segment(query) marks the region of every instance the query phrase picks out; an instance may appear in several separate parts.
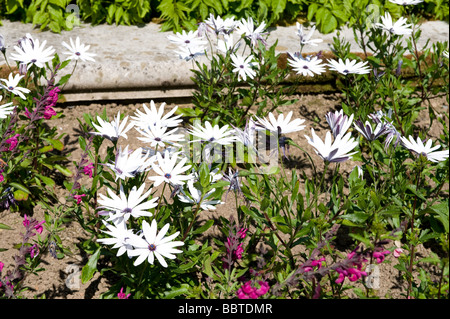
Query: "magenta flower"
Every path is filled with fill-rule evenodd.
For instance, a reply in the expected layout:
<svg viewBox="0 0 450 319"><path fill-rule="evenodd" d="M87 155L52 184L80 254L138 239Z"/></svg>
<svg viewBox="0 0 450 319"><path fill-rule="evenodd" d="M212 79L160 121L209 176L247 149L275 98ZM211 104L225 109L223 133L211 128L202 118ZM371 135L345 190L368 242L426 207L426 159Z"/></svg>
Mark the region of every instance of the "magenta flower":
<svg viewBox="0 0 450 319"><path fill-rule="evenodd" d="M35 244L31 247L30 252L31 258L33 258L37 256L38 256L39 252L39 247Z"/></svg>
<svg viewBox="0 0 450 319"><path fill-rule="evenodd" d="M89 164L85 166L84 166L83 170L85 175L88 175L91 179L93 175L94 164L92 163Z"/></svg>
<svg viewBox="0 0 450 319"><path fill-rule="evenodd" d="M0 176L0 183L4 181L3 171L2 173L1 171Z"/></svg>
<svg viewBox="0 0 450 319"><path fill-rule="evenodd" d="M363 276L367 276L367 273L362 270L364 263L368 261L360 254L356 253L357 248L346 256L350 264L343 267L339 267L335 270L339 273L339 277L335 282L339 284L343 282L346 277L353 282L359 279ZM357 268L353 268L353 266Z"/></svg>
<svg viewBox="0 0 450 319"><path fill-rule="evenodd" d="M243 228L241 229L237 232L237 236L241 239L243 239L247 236L246 235L248 229L247 228Z"/></svg>
<svg viewBox="0 0 450 319"><path fill-rule="evenodd" d="M42 224L46 222L44 221L38 222L33 218L32 217L30 221L25 213L24 217L23 224L25 228L27 228L31 225L36 231L37 233L41 234L43 230L43 228Z"/></svg>
<svg viewBox="0 0 450 319"><path fill-rule="evenodd" d="M43 117L46 119L50 119L57 114L51 106L47 106L46 105L45 110L43 114Z"/></svg>
<svg viewBox="0 0 450 319"><path fill-rule="evenodd" d="M82 201L82 197L85 197L86 195L87 194L83 194L79 195L73 195L73 198L77 200L77 202L75 203L80 204Z"/></svg>
<svg viewBox="0 0 450 319"><path fill-rule="evenodd" d="M11 151L18 145L18 140L17 138L21 135L19 134L15 134L13 137L9 138L5 141L7 143L11 145L9 147L8 150Z"/></svg>
<svg viewBox="0 0 450 319"><path fill-rule="evenodd" d="M265 295L269 290L269 284L265 281L258 280L260 281L258 281L256 286L252 286L252 281L250 280L243 284L238 290L237 293L238 298L241 299L256 299L261 296Z"/></svg>
<svg viewBox="0 0 450 319"><path fill-rule="evenodd" d="M0 274L2 272L4 265L5 264L0 261Z"/></svg>
<svg viewBox="0 0 450 319"><path fill-rule="evenodd" d="M126 295L123 291L123 286L120 291L117 295L118 299L128 299L131 295L132 294L128 294Z"/></svg>
<svg viewBox="0 0 450 319"><path fill-rule="evenodd" d="M403 249L401 248L397 248L393 251L393 255L395 258L399 258L401 255L402 253L403 255Z"/></svg>
<svg viewBox="0 0 450 319"><path fill-rule="evenodd" d="M391 252L387 250L385 251L379 252L375 252L373 253L373 257L376 259L377 263L382 263L384 261L385 257L385 255L389 254Z"/></svg>

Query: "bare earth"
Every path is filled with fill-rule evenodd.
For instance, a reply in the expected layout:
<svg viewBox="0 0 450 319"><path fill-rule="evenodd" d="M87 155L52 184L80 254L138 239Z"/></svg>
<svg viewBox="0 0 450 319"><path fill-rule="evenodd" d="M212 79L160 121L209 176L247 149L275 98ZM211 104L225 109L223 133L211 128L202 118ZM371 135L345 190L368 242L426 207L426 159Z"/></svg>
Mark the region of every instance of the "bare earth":
<svg viewBox="0 0 450 319"><path fill-rule="evenodd" d="M77 246L87 235L77 223L69 223L61 236L64 244L74 253L59 260L46 255L42 266L46 269L37 276L31 275L26 280L26 285L30 289L23 295L27 298L68 299L97 299L107 290L110 283L107 278L100 278L98 272L90 282L82 284L79 278L79 272L90 257L84 255ZM279 109L285 113L291 109L294 113L293 118L298 117L306 119L306 129L290 137L298 144L308 151L313 158L317 158L313 150L306 141L304 135L310 135L310 127L314 128L319 136L323 137L328 126L325 120L326 112L340 109L340 103L339 96L335 94L319 94L315 95L297 95L298 102L293 105ZM71 153L70 160L78 161L82 152L79 148L78 143L79 130L77 118L82 118L83 113L101 113L105 106L110 119L120 111L131 116L138 108L142 109L142 103L128 105L108 104L94 104L60 108L56 112L64 111L65 118L51 120L51 125L55 125L59 131L67 133L66 151ZM0 253L0 259L5 265L3 274L12 267L14 254L18 251L12 247L21 241L23 215L3 210L0 214L0 223L12 226L13 230L0 230L0 247L9 249ZM380 298L401 298L400 291L404 291L405 283L401 281L398 270L393 267L397 261L393 256L389 255L384 263L380 265L380 286L377 291ZM229 216L235 208L233 194L229 193L226 204L218 206L216 211L207 213L199 217L204 219L215 218L220 215ZM300 152L291 148L289 155L294 168L308 170L306 156ZM448 107L444 99L435 99L433 102L436 112L448 112ZM345 174L352 170L357 163L348 161L341 166L341 173ZM442 129L436 120L431 129L431 137L438 137ZM135 132L130 132L128 139L123 143L129 143L131 148L137 141ZM418 247L418 258L427 256L429 249ZM43 214L40 208L36 208L33 216L39 220L43 220ZM428 121L424 115L422 125L427 125ZM190 106L176 103L182 108ZM166 110L175 104L168 103ZM430 268L428 272L433 273L434 269ZM155 101L157 105L163 101ZM61 192L61 199L65 194Z"/></svg>

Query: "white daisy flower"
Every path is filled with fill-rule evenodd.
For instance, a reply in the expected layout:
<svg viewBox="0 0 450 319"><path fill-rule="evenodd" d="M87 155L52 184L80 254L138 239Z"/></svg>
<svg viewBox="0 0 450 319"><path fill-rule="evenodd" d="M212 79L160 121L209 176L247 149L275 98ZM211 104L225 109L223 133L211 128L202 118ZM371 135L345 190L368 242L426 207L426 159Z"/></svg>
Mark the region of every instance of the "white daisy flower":
<svg viewBox="0 0 450 319"><path fill-rule="evenodd" d="M381 23L375 23L374 26L379 28L390 33L390 34L399 35L408 35L412 34L411 24L406 24L407 20L406 18L402 17L400 17L394 24L391 15L387 11L383 17L381 17Z"/></svg>
<svg viewBox="0 0 450 319"><path fill-rule="evenodd" d="M344 75L351 74L366 74L370 72L369 66L365 66L369 63L367 62L357 62L357 60L352 60L346 59L345 62L341 59L339 57L339 61L333 60L328 60L329 63L326 65L329 66L331 70L336 71Z"/></svg>
<svg viewBox="0 0 450 319"><path fill-rule="evenodd" d="M143 238L133 237L130 241L134 248L134 250L127 252L131 256L138 256L134 263L135 267L139 265L147 259L148 262L153 265L155 257L163 267L167 267L168 265L164 258L175 259L175 254L183 252L180 250L174 248L185 244L180 241L172 241L179 235L179 231L167 237L164 237L169 229L169 224L165 224L158 234L157 229L157 224L154 218L150 226L147 221L144 220L142 224Z"/></svg>
<svg viewBox="0 0 450 319"><path fill-rule="evenodd" d="M338 111L332 112L328 112L325 116L328 123L332 132L334 137L341 134L345 134L350 127L353 121L354 115L353 113L350 117L349 117L343 113L343 112L342 108L338 113Z"/></svg>
<svg viewBox="0 0 450 319"><path fill-rule="evenodd" d="M29 89L21 87L18 86L19 81L25 76L18 74L16 74L13 78L13 73L10 73L8 79L9 80L4 79L0 79L4 84L0 84L0 86L15 95L17 95L21 98L25 100L26 98L24 94L24 93L27 94L31 91Z"/></svg>
<svg viewBox="0 0 450 319"><path fill-rule="evenodd" d="M209 18L204 21L205 24L214 31L217 35L220 34L227 35L231 33L235 28L237 23L234 19L234 17L228 18L227 17L224 21L220 16L215 17L210 12Z"/></svg>
<svg viewBox="0 0 450 319"><path fill-rule="evenodd" d="M14 103L10 102L9 103L1 104L0 107L0 120L1 118L5 118L9 115L13 113L15 106L11 105ZM4 97L0 95L0 103L3 98Z"/></svg>
<svg viewBox="0 0 450 319"><path fill-rule="evenodd" d="M236 54L231 54L230 56L232 60L232 64L235 68L232 70L234 73L238 72L238 78L244 80L242 81L247 81L247 76L252 79L253 79L256 74L256 73L252 68L257 65L255 62L252 62L254 56L250 55L246 58L240 55Z"/></svg>
<svg viewBox="0 0 450 319"><path fill-rule="evenodd" d="M140 127L135 129L143 136L137 138L142 141L150 144L150 147L156 147L156 146L164 148L168 144L175 146L182 146L175 142L180 142L184 140L184 134L174 134L179 130L177 128L167 131L168 127L164 127L149 125L146 127Z"/></svg>
<svg viewBox="0 0 450 319"><path fill-rule="evenodd" d="M183 31L181 33L177 33L174 35L170 35L167 37L169 41L175 44L182 46L201 46L206 44L207 42L201 37L199 37L198 30L194 31L189 31L187 34L185 30L181 30Z"/></svg>
<svg viewBox="0 0 450 319"><path fill-rule="evenodd" d="M439 144L432 147L432 141L430 138L425 144L418 136L416 142L411 135L408 139L402 136L401 139L401 144L406 148L418 155L422 155L432 162L439 162L444 160L449 157L449 150L441 151L435 151L441 147Z"/></svg>
<svg viewBox="0 0 450 319"><path fill-rule="evenodd" d="M120 124L120 110L117 115L113 121L109 122L105 121L97 115L97 120L99 124L91 123L98 132L92 132L90 134L99 135L110 140L114 142L118 140L120 136L128 139L126 133L133 127L133 123L131 123L126 127L126 123L128 119L127 115Z"/></svg>
<svg viewBox="0 0 450 319"><path fill-rule="evenodd" d="M402 6L411 5L415 5L423 2L423 0L388 0L392 3L399 5L404 5Z"/></svg>
<svg viewBox="0 0 450 319"><path fill-rule="evenodd" d="M44 40L41 46L38 39L33 40L29 34L27 34L27 37L20 41L20 46L13 46L17 53L11 53L11 59L15 60L28 65L35 65L40 68L44 67L46 62L52 61L55 51L52 46L44 49L47 41Z"/></svg>
<svg viewBox="0 0 450 319"><path fill-rule="evenodd" d="M135 116L130 117L134 120L134 124L140 127L148 126L171 127L176 127L182 122L181 115L172 116L178 108L178 106L176 106L166 114L164 116L164 108L166 104L165 102L161 103L159 109L157 109L153 100L151 100L149 109L146 104L143 104L144 112L139 111L141 110L136 110Z"/></svg>
<svg viewBox="0 0 450 319"><path fill-rule="evenodd" d="M110 217L106 221L116 221L120 222L122 221L126 222L130 217L137 218L144 216L150 217L153 215L148 210L157 206L158 197L147 200L151 193L152 189L150 188L147 192L143 194L145 187L145 182L138 189L134 186L127 197L121 186L119 197L109 187L107 190L109 197L99 193L100 198L97 202L101 205L99 209L106 209L98 213L101 215L106 215Z"/></svg>
<svg viewBox="0 0 450 319"><path fill-rule="evenodd" d="M191 130L189 130L189 133L192 134L195 139L192 140L192 142L205 142L213 144L228 145L232 143L235 139L234 134L233 136L233 131L228 129L228 125L223 125L225 126L219 127L216 123L213 127L209 121L205 121L205 127L202 127L199 122L194 123Z"/></svg>
<svg viewBox="0 0 450 319"><path fill-rule="evenodd" d="M66 59L75 60L81 59L82 61L86 61L86 60L90 61L95 62L95 59L92 57L97 55L96 54L86 52L90 49L90 45L85 45L81 43L79 38L77 35L77 37L74 44L74 42L72 38L70 38L70 45L63 41L62 45L70 51L62 52L70 56Z"/></svg>
<svg viewBox="0 0 450 319"><path fill-rule="evenodd" d="M303 26L299 23L297 21L296 26L297 24L297 30L296 34L299 36L300 40L300 44L301 46L308 45L316 46L324 40L321 39L311 39L312 36L316 28L315 24L311 29L308 34L305 35L304 31L303 33Z"/></svg>
<svg viewBox="0 0 450 319"><path fill-rule="evenodd" d="M223 52L221 53L226 54L229 52L235 53L238 49L240 45L240 42L234 43L233 35L231 34L229 35L224 35L223 40L219 39L218 39L217 43L217 47L218 51Z"/></svg>
<svg viewBox="0 0 450 319"><path fill-rule="evenodd" d="M258 40L262 41L265 45L266 41L262 36L266 34L265 31L264 33L266 26L265 22L263 22L255 29L254 21L250 16L247 20L243 19L242 19L238 22L237 23L236 27L236 31L240 36L245 35L245 37L249 38L251 41L252 46L257 46L257 44Z"/></svg>
<svg viewBox="0 0 450 319"><path fill-rule="evenodd" d="M324 65L322 64L322 60L315 56L311 58L304 58L300 55L288 53L292 57L287 59L288 63L293 69L295 71L303 76L309 76L313 77L315 73L316 74L320 74L326 72Z"/></svg>
<svg viewBox="0 0 450 319"><path fill-rule="evenodd" d="M328 130L324 141L322 141L315 133L313 128L311 128L312 138L305 136L309 144L313 146L315 151L324 161L331 162L342 162L347 160L351 158L351 156L357 152L349 153L359 144L351 136L350 132L345 135L337 135L333 143L331 134Z"/></svg>
<svg viewBox="0 0 450 319"><path fill-rule="evenodd" d="M132 152L128 150L129 146L128 144L123 150L120 146L117 152L114 165L109 163L104 164L113 170L115 174L115 180L121 179L124 180L128 177L129 178L133 178L137 174L142 172L148 169L155 158L149 156L149 152L145 153L142 148L138 148Z"/></svg>
<svg viewBox="0 0 450 319"><path fill-rule="evenodd" d="M157 175L147 177L154 182L155 187L159 185L164 182L169 183L173 185L183 185L185 181L193 178L189 175L181 175L191 167L191 165L184 166L187 160L186 156L182 158L177 164L177 160L179 159L178 153L170 154L168 150L164 152L164 158L159 151L156 155L157 159L157 163L153 162L151 164L153 169Z"/></svg>
<svg viewBox="0 0 450 319"><path fill-rule="evenodd" d="M123 219L121 221L117 220L112 224L102 221L108 230L103 230L101 231L110 236L111 237L97 239L97 241L106 245L113 245L112 248L114 249L118 249L116 256L122 256L126 251L129 258L128 252L134 248L130 243L130 238L137 236L137 235L127 228L127 226Z"/></svg>
<svg viewBox="0 0 450 319"><path fill-rule="evenodd" d="M186 193L183 189L178 195L178 199L182 202L187 203L193 205L198 205L200 202L200 208L203 210L214 210L216 209L215 205L224 204L219 200L206 200L210 195L214 193L215 189L214 188L205 194L204 194L194 186L194 180L188 180L187 185L190 193Z"/></svg>
<svg viewBox="0 0 450 319"><path fill-rule="evenodd" d="M285 118L283 113L279 114L277 120L271 111L268 115L269 119L256 117L257 123L256 130L263 130L265 129L277 134L287 134L293 132L304 130L305 126L300 124L303 124L306 120L297 118L292 121L291 120L293 113L294 112L290 111Z"/></svg>
<svg viewBox="0 0 450 319"><path fill-rule="evenodd" d="M363 125L362 121L358 120L357 120L354 125L356 130L360 132L368 141L372 141L383 135L388 133L388 129L384 123L377 123L375 128L373 128L373 127L369 121L366 121Z"/></svg>
<svg viewBox="0 0 450 319"><path fill-rule="evenodd" d="M187 46L180 46L177 51L175 51L179 58L187 61L194 60L198 57L204 55L206 50L205 46L201 45L191 45Z"/></svg>

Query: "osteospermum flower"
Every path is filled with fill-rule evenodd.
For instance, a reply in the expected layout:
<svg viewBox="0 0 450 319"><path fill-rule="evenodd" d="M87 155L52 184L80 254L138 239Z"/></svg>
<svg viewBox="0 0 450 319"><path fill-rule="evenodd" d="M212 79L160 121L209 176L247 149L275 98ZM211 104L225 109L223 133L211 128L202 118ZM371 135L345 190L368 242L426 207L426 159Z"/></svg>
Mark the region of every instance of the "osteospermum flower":
<svg viewBox="0 0 450 319"><path fill-rule="evenodd" d="M193 44L195 45L184 46L180 46L177 51L174 52L179 56L179 58L187 61L194 60L198 57L204 55L206 50L205 46L201 45L199 45Z"/></svg>
<svg viewBox="0 0 450 319"><path fill-rule="evenodd" d="M369 63L367 62L357 62L357 60L352 60L346 59L345 62L341 59L338 60L340 61L332 60L328 60L329 63L327 65L329 66L330 70L336 71L344 75L351 74L366 74L370 72L369 66L365 66Z"/></svg>
<svg viewBox="0 0 450 319"><path fill-rule="evenodd" d="M145 127L136 128L138 132L143 136L137 138L144 142L149 143L152 148L157 146L161 147L165 147L167 143L174 146L180 146L180 144L176 143L184 140L184 134L174 134L179 130L176 128L168 131L166 127L154 126L150 125Z"/></svg>
<svg viewBox="0 0 450 319"><path fill-rule="evenodd" d="M9 103L1 104L0 107L0 120L1 118L5 118L9 115L12 114L15 107L15 106L11 105L14 103L10 102ZM3 98L4 97L0 95L0 103Z"/></svg>
<svg viewBox="0 0 450 319"><path fill-rule="evenodd" d="M45 49L44 48L47 42L45 39L40 46L39 39L34 39L27 33L27 37L21 40L19 46L14 46L16 53L11 53L11 59L18 61L28 66L32 65L36 65L37 67L42 68L45 66L45 63L50 61L53 59L55 50L51 46Z"/></svg>
<svg viewBox="0 0 450 319"><path fill-rule="evenodd" d="M133 237L130 241L134 248L134 249L128 252L129 255L133 257L138 256L134 263L135 266L139 265L146 260L153 265L155 257L163 267L167 267L168 265L164 258L173 259L177 257L174 255L183 251L174 248L185 244L180 241L172 241L179 235L179 231L169 236L164 237L169 229L170 225L166 223L161 230L157 233L157 224L154 218L150 226L147 221L143 220L142 224L143 238Z"/></svg>
<svg viewBox="0 0 450 319"><path fill-rule="evenodd" d="M368 141L372 141L385 134L387 134L388 131L386 127L383 123L377 123L374 129L372 125L369 121L366 121L363 125L363 121L357 120L354 125L356 130L360 132Z"/></svg>
<svg viewBox="0 0 450 319"><path fill-rule="evenodd" d="M117 115L114 120L115 121L108 122L97 116L97 120L99 124L91 123L98 132L92 132L90 134L99 135L110 140L114 142L118 140L120 136L128 139L126 133L133 127L133 123L130 123L127 127L126 124L128 119L127 115L120 124L120 110Z"/></svg>
<svg viewBox="0 0 450 319"><path fill-rule="evenodd" d="M104 224L108 230L102 230L102 232L110 236L110 237L103 238L97 239L97 241L106 245L113 245L112 248L114 249L118 249L116 256L120 256L129 251L133 249L133 246L129 243L131 237L138 236L131 231L131 230L127 228L127 224L122 220L120 221L116 221L112 224L106 223L108 222L103 221L103 225Z"/></svg>
<svg viewBox="0 0 450 319"><path fill-rule="evenodd" d="M167 150L164 152L164 158L159 151L156 155L157 163L153 162L151 164L153 169L157 175L148 177L149 179L154 181L154 186L157 186L164 182L169 183L175 185L183 185L185 181L191 179L191 176L187 175L181 175L191 167L191 165L184 166L188 158L183 157L177 164L179 157L177 153L170 154Z"/></svg>
<svg viewBox="0 0 450 319"><path fill-rule="evenodd" d="M345 134L351 125L353 121L354 114L353 114L349 117L343 113L343 109L339 110L341 111L329 112L325 115L327 121L334 136L335 137L341 134Z"/></svg>
<svg viewBox="0 0 450 319"><path fill-rule="evenodd" d="M312 138L305 136L309 144L313 146L315 151L324 161L331 162L342 162L350 159L355 152L349 153L359 144L351 136L350 132L345 135L337 135L333 143L331 135L329 131L326 134L325 141L322 141L315 133L313 128L311 128Z"/></svg>
<svg viewBox="0 0 450 319"><path fill-rule="evenodd" d="M439 151L435 151L441 147L439 144L432 147L432 141L430 138L425 144L418 136L416 142L411 135L408 139L402 136L401 139L401 143L404 147L417 154L418 155L426 156L425 157L432 162L439 162L444 160L449 157L449 150Z"/></svg>
<svg viewBox="0 0 450 319"><path fill-rule="evenodd" d="M314 76L314 74L320 74L326 71L320 58L319 60L317 56L304 58L299 54L288 54L292 57L287 59L290 66L299 74L306 76Z"/></svg>
<svg viewBox="0 0 450 319"><path fill-rule="evenodd" d="M257 123L256 129L261 130L265 129L277 134L286 134L302 130L306 126L302 125L306 120L297 118L292 121L291 120L293 113L294 112L290 111L285 118L283 113L279 114L278 118L276 118L271 111L268 115L269 119L256 117Z"/></svg>
<svg viewBox="0 0 450 319"><path fill-rule="evenodd" d="M175 106L174 108L164 115L164 110L166 103L164 102L160 104L159 109L157 109L155 104L152 99L150 102L150 108L145 104L143 104L144 112L141 112L138 108L135 113L135 116L130 116L136 126L140 127L147 126L172 127L176 127L182 122L181 115L174 115L179 106Z"/></svg>
<svg viewBox="0 0 450 319"><path fill-rule="evenodd" d="M108 221L113 221L117 220L118 222L122 221L126 222L131 217L138 218L144 216L150 217L153 215L148 210L157 206L157 197L147 200L151 193L151 187L147 192L143 194L145 187L145 182L138 189L134 186L127 197L122 188L121 187L119 196L117 195L108 187L107 190L109 197L99 193L100 197L98 202L101 206L98 208L105 209L98 214L103 215L109 215Z"/></svg>
<svg viewBox="0 0 450 319"><path fill-rule="evenodd" d="M90 49L90 45L85 45L81 43L79 37L77 37L75 41L75 43L71 37L70 40L70 45L63 41L62 45L70 51L62 52L70 56L66 59L77 60L81 59L82 61L86 61L86 60L90 61L95 62L95 59L92 57L97 55L96 54L86 52Z"/></svg>
<svg viewBox="0 0 450 319"><path fill-rule="evenodd" d="M415 5L423 2L423 0L388 0L392 3L399 5L404 5L402 6L411 5Z"/></svg>
<svg viewBox="0 0 450 319"><path fill-rule="evenodd" d="M214 193L215 189L214 188L205 194L204 194L194 186L194 181L190 179L187 183L189 192L187 194L183 189L178 195L178 199L182 202L187 203L192 205L196 205L200 204L199 207L203 210L214 210L216 209L215 205L222 204L221 200L208 200L209 196Z"/></svg>
<svg viewBox="0 0 450 319"><path fill-rule="evenodd" d="M193 138L192 142L206 142L214 144L227 145L231 144L235 139L233 131L229 129L228 125L223 125L225 126L219 127L216 123L213 127L209 121L205 121L205 127L203 127L197 122L193 125L191 130L188 132L193 135L194 139Z"/></svg>
<svg viewBox="0 0 450 319"><path fill-rule="evenodd" d="M411 24L406 24L407 20L407 19L403 17L399 18L394 24L391 15L387 11L383 17L381 17L381 23L376 23L375 22L374 27L382 28L381 29L395 35L409 35L412 33Z"/></svg>
<svg viewBox="0 0 450 319"><path fill-rule="evenodd" d="M315 24L311 29L308 34L305 34L303 31L303 25L297 22L296 24L297 26L297 30L296 34L299 36L300 40L300 44L301 46L308 45L316 46L324 40L321 39L311 39L312 36L316 28Z"/></svg>
<svg viewBox="0 0 450 319"><path fill-rule="evenodd" d="M254 66L256 66L256 62L252 62L254 56L250 55L245 58L242 56L238 54L231 54L230 56L232 60L232 64L235 68L232 70L234 73L238 72L238 78L243 80L246 81L248 77L252 79L255 77L256 73L253 69Z"/></svg>
<svg viewBox="0 0 450 319"><path fill-rule="evenodd" d="M170 35L167 37L169 41L175 44L182 46L190 46L194 45L199 46L206 44L206 42L203 38L199 36L198 31L199 30L187 32L183 29L181 33L177 33L174 35Z"/></svg>
<svg viewBox="0 0 450 319"><path fill-rule="evenodd" d="M26 98L24 94L25 93L29 93L30 91L29 89L21 87L18 86L19 82L24 76L19 74L15 74L14 78L12 73L10 73L8 79L9 80L4 79L0 79L4 84L0 84L1 88L2 87L13 94L18 96L25 100Z"/></svg>
<svg viewBox="0 0 450 319"><path fill-rule="evenodd" d="M253 46L257 46L258 40L260 41L264 44L266 44L266 40L262 36L266 34L264 31L266 26L265 22L262 22L255 30L255 25L253 20L250 16L247 20L243 19L237 22L236 28L236 32L241 36L243 35L249 39L250 39L251 43Z"/></svg>
<svg viewBox="0 0 450 319"><path fill-rule="evenodd" d="M234 19L234 17L223 19L219 16L215 17L212 13L210 13L209 18L204 21L204 23L218 35L220 34L225 35L227 35L231 33L235 28L237 23Z"/></svg>
<svg viewBox="0 0 450 319"><path fill-rule="evenodd" d="M230 52L235 53L238 49L240 46L240 42L235 43L234 41L233 34L227 35L227 34L223 36L223 40L218 38L217 43L217 49L221 52L225 54L227 54L227 52Z"/></svg>
<svg viewBox="0 0 450 319"><path fill-rule="evenodd" d="M120 146L116 154L115 162L113 164L107 163L105 165L112 169L115 174L115 180L117 181L119 178L123 180L134 177L135 175L144 171L149 167L154 160L154 157L150 157L149 153L144 153L143 148L138 148L132 152L128 150L129 146L128 144L123 151Z"/></svg>

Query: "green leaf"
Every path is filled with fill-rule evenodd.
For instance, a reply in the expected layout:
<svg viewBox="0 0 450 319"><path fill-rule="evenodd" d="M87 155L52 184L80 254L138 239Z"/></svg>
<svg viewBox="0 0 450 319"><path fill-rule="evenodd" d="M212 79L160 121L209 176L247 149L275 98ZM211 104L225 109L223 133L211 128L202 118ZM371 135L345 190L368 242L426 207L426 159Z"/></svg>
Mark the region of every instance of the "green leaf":
<svg viewBox="0 0 450 319"><path fill-rule="evenodd" d="M189 292L189 285L187 284L181 284L181 286L179 287L171 287L173 288L169 291L165 291L164 294L164 298L167 299L172 299L176 297L181 295L186 294Z"/></svg>
<svg viewBox="0 0 450 319"><path fill-rule="evenodd" d="M21 190L17 190L13 193L14 195L14 199L17 201L26 201L28 198L28 193L24 192Z"/></svg>
<svg viewBox="0 0 450 319"><path fill-rule="evenodd" d="M82 268L81 279L83 284L88 282L92 278L94 274L97 270L97 263L100 256L100 252L101 248L100 246L96 251L89 259L87 264Z"/></svg>
<svg viewBox="0 0 450 319"><path fill-rule="evenodd" d="M11 230L13 229L9 226L5 224L1 223L0 224L0 229Z"/></svg>
<svg viewBox="0 0 450 319"><path fill-rule="evenodd" d="M203 233L207 230L214 224L214 220L208 220L204 225L198 228L191 233L194 234L199 234Z"/></svg>
<svg viewBox="0 0 450 319"><path fill-rule="evenodd" d="M47 186L54 187L56 185L55 181L51 178L38 174L35 175L44 182Z"/></svg>
<svg viewBox="0 0 450 319"><path fill-rule="evenodd" d="M56 164L54 166L55 170L56 169L64 175L68 177L72 177L73 175L73 173L67 168L60 166L62 165Z"/></svg>
<svg viewBox="0 0 450 319"><path fill-rule="evenodd" d="M31 194L31 192L24 186L20 184L15 182L12 182L8 184L18 190L22 190L20 191L24 192L28 194Z"/></svg>
<svg viewBox="0 0 450 319"><path fill-rule="evenodd" d="M61 141L56 139L44 138L44 140L51 144L54 148L60 151L62 151L64 149L64 145Z"/></svg>

